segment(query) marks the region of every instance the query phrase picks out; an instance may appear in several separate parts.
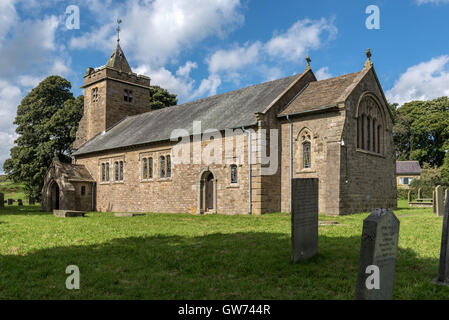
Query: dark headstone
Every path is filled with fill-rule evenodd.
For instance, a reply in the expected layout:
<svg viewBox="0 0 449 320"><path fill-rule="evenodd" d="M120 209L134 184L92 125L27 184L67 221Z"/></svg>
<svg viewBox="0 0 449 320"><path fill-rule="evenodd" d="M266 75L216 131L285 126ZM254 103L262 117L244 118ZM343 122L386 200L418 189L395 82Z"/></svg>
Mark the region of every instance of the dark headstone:
<svg viewBox="0 0 449 320"><path fill-rule="evenodd" d="M4 194L2 193L0 193L0 208L3 208L4 206Z"/></svg>
<svg viewBox="0 0 449 320"><path fill-rule="evenodd" d="M356 287L356 299L361 300L391 300L393 295L394 280L397 250L398 246L399 230L400 223L394 214L390 209L376 209L364 220L360 253L358 277ZM378 268L378 279L379 288L374 288L370 287L371 281L376 273L371 266Z"/></svg>
<svg viewBox="0 0 449 320"><path fill-rule="evenodd" d="M57 217L83 217L85 216L85 212L80 211L66 210L53 210L53 214Z"/></svg>
<svg viewBox="0 0 449 320"><path fill-rule="evenodd" d="M18 199L18 204L19 206L23 206L23 203L22 199Z"/></svg>
<svg viewBox="0 0 449 320"><path fill-rule="evenodd" d="M449 198L448 193L446 190L445 211L444 209L443 225L441 243L440 255L439 268L439 272L437 278L434 280L438 283L449 284L449 243L449 239L448 235L449 229Z"/></svg>
<svg viewBox="0 0 449 320"><path fill-rule="evenodd" d="M7 204L10 205L8 206L13 205L14 200L12 199L7 199Z"/></svg>
<svg viewBox="0 0 449 320"><path fill-rule="evenodd" d="M409 190L408 195L408 203L411 203L412 201L412 192L413 191Z"/></svg>
<svg viewBox="0 0 449 320"><path fill-rule="evenodd" d="M436 213L436 193L437 192L433 191L433 195L432 206L432 212L435 213Z"/></svg>
<svg viewBox="0 0 449 320"><path fill-rule="evenodd" d="M439 216L444 216L444 196L443 189L441 186L437 186L435 190L436 196L436 215Z"/></svg>
<svg viewBox="0 0 449 320"><path fill-rule="evenodd" d="M29 197L28 203L30 204L28 205L35 205L35 199L33 197Z"/></svg>
<svg viewBox="0 0 449 320"><path fill-rule="evenodd" d="M291 254L293 263L311 258L318 253L318 179L292 179L292 190L291 195L292 207L291 222L292 234L291 238L292 250Z"/></svg>
<svg viewBox="0 0 449 320"><path fill-rule="evenodd" d="M422 190L420 187L418 190L418 199L422 199L423 198L422 194Z"/></svg>

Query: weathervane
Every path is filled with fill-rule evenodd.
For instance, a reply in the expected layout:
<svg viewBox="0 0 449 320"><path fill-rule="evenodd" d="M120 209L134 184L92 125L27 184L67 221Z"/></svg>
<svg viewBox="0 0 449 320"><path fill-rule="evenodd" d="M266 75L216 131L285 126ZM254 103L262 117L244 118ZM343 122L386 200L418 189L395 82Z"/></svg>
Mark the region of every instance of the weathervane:
<svg viewBox="0 0 449 320"><path fill-rule="evenodd" d="M117 42L120 42L120 32L121 30L120 25L122 22L122 20L121 19L117 19L117 25L118 25L116 30L118 35L117 36Z"/></svg>

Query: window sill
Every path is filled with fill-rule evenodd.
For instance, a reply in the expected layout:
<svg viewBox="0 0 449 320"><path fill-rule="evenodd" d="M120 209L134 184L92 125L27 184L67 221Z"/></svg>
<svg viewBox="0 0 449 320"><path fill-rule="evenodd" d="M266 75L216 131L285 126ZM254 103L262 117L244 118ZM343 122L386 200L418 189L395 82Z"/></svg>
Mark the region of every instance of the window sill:
<svg viewBox="0 0 449 320"><path fill-rule="evenodd" d="M357 148L356 151L361 153L374 156L384 158L386 157L382 154L378 153L365 150Z"/></svg>
<svg viewBox="0 0 449 320"><path fill-rule="evenodd" d="M115 182L111 182L114 184L124 184L124 181L113 181Z"/></svg>
<svg viewBox="0 0 449 320"><path fill-rule="evenodd" d="M141 179L141 181L139 182L143 183L147 183L154 182L154 179Z"/></svg>
<svg viewBox="0 0 449 320"><path fill-rule="evenodd" d="M168 178L160 178L156 180L159 182L161 182L172 181L172 177Z"/></svg>
<svg viewBox="0 0 449 320"><path fill-rule="evenodd" d="M237 188L236 189L240 188L240 184L238 183L234 183L236 184L230 184L226 187L231 189L233 188Z"/></svg>
<svg viewBox="0 0 449 320"><path fill-rule="evenodd" d="M304 169L296 171L297 174L314 173L316 173L316 170L312 169Z"/></svg>

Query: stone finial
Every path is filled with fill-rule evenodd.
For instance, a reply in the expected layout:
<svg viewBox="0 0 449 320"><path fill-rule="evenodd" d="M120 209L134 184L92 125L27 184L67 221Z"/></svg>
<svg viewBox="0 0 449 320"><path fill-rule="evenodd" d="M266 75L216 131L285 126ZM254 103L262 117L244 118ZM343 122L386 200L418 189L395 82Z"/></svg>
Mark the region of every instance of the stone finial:
<svg viewBox="0 0 449 320"><path fill-rule="evenodd" d="M369 68L373 66L373 64L371 60L372 53L371 52L371 51L369 47L366 51L367 60L366 61L364 66L365 68Z"/></svg>
<svg viewBox="0 0 449 320"><path fill-rule="evenodd" d="M311 59L309 55L307 55L307 57L305 59L307 63L306 70L311 69L311 68L310 64L312 60Z"/></svg>

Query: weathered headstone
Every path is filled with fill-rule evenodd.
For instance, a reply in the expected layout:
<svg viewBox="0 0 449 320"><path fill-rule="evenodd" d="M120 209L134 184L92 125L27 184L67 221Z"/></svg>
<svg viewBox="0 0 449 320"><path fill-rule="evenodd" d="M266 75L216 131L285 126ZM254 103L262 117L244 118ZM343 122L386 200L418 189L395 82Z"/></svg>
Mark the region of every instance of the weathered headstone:
<svg viewBox="0 0 449 320"><path fill-rule="evenodd" d="M409 190L408 195L408 203L411 203L412 201L412 192L413 191Z"/></svg>
<svg viewBox="0 0 449 320"><path fill-rule="evenodd" d="M145 216L145 214L143 213L114 213L114 216L117 217L132 217L141 216Z"/></svg>
<svg viewBox="0 0 449 320"><path fill-rule="evenodd" d="M30 196L28 201L29 205L35 205L35 198L31 197Z"/></svg>
<svg viewBox="0 0 449 320"><path fill-rule="evenodd" d="M422 194L422 190L420 187L418 190L418 198L419 200L423 198Z"/></svg>
<svg viewBox="0 0 449 320"><path fill-rule="evenodd" d="M437 277L434 281L437 283L449 284L449 233L449 220L448 222L449 216L449 195L447 190L446 193L445 208L444 212L442 234L440 252L439 268L439 272Z"/></svg>
<svg viewBox="0 0 449 320"><path fill-rule="evenodd" d="M291 254L292 262L295 263L299 261L308 259L314 256L318 253L318 179L314 178L309 179L292 179L291 202L292 200L291 227L292 232L291 241L292 249Z"/></svg>
<svg viewBox="0 0 449 320"><path fill-rule="evenodd" d="M400 222L390 209L376 209L364 220L363 227L358 276L356 287L356 299L361 300L391 300L393 295L395 269L398 244Z"/></svg>
<svg viewBox="0 0 449 320"><path fill-rule="evenodd" d="M435 213L436 213L436 193L437 192L433 191L432 202L433 206L432 207L432 212Z"/></svg>
<svg viewBox="0 0 449 320"><path fill-rule="evenodd" d="M83 217L85 216L85 212L80 211L66 210L53 210L53 214L57 217Z"/></svg>
<svg viewBox="0 0 449 320"><path fill-rule="evenodd" d="M441 186L437 186L435 190L436 196L436 215L439 216L443 216L444 214L444 197L443 190Z"/></svg>
<svg viewBox="0 0 449 320"><path fill-rule="evenodd" d="M9 199L8 198L7 203L10 207L11 204L12 206L14 201L13 199Z"/></svg>
<svg viewBox="0 0 449 320"><path fill-rule="evenodd" d="M0 208L3 208L4 206L4 194L2 193L0 193Z"/></svg>
<svg viewBox="0 0 449 320"><path fill-rule="evenodd" d="M22 199L18 199L18 204L19 206L23 206L23 203Z"/></svg>

